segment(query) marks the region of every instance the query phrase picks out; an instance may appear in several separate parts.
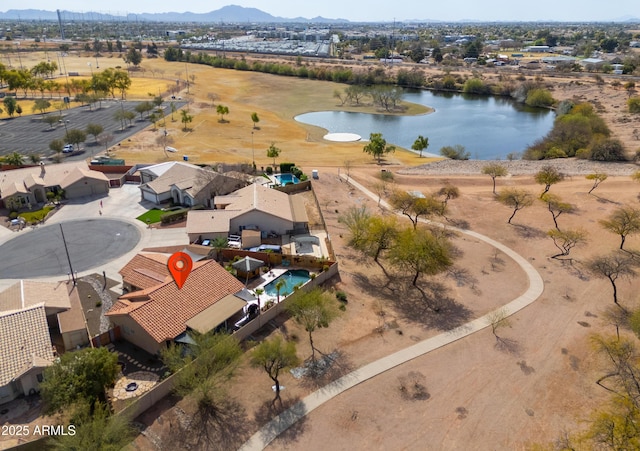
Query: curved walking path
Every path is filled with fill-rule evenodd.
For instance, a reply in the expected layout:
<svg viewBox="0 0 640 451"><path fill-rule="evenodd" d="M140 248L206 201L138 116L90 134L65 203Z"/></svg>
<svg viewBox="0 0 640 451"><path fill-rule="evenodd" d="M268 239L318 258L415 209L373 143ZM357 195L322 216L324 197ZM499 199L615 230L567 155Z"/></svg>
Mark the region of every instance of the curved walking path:
<svg viewBox="0 0 640 451"><path fill-rule="evenodd" d="M472 334L483 329L491 324L490 317L494 311L458 327L430 338L370 363L350 373L312 393L296 404L270 421L252 436L242 447L242 451L262 450L279 435L303 417L332 398L353 387L397 366ZM510 257L523 269L529 280L529 287L522 295L496 310L504 311L507 316L511 315L531 304L542 294L544 287L542 278L532 265L523 257L508 247L494 240L476 232L450 227L452 229L480 240L498 249ZM378 202L378 197L359 183L351 179L347 181L375 201ZM379 203L386 208L391 209L389 204L382 199ZM344 175L340 175L343 179L347 179Z"/></svg>

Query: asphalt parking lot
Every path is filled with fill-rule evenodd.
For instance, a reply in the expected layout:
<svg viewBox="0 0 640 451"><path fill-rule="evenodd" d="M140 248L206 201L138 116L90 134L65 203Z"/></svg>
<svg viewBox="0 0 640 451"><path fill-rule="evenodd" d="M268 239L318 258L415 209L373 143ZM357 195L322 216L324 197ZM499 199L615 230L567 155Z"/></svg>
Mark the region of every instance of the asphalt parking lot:
<svg viewBox="0 0 640 451"><path fill-rule="evenodd" d="M46 158L55 154L49 147L49 143L55 139L64 139L67 130L76 129L85 130L89 122L102 125L106 133L111 133L115 139L109 144L112 146L136 133L150 125L149 119L140 120L140 114L136 112L136 117L130 126L121 131L120 121L114 119L115 112L119 109L135 112L135 107L141 102L135 101L105 100L100 104L95 104L90 111L88 106L75 107L62 112L63 122L51 129L48 124L44 122L39 114L0 120L0 157L17 151L26 157L32 154L38 154L42 157ZM66 160L79 160L88 158L104 150L104 146L98 145L93 136L88 136L86 142L80 145L82 151L64 155ZM171 114L170 102L165 101L162 106L165 116ZM181 108L187 102L175 101L176 108ZM46 114L53 115L59 115L56 111Z"/></svg>

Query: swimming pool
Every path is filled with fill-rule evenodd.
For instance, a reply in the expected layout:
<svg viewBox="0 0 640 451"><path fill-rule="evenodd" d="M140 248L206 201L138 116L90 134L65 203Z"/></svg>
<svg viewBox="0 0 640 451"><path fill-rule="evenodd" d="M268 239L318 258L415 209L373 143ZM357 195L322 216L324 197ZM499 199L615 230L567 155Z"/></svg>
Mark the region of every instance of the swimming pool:
<svg viewBox="0 0 640 451"><path fill-rule="evenodd" d="M303 284L310 280L310 275L308 270L300 269L295 269L291 270L288 270L284 273L267 284L263 288L266 294L275 297L279 294L276 288L276 284L281 280L285 282L280 291L280 296L283 297L289 295L294 291L294 287L299 284Z"/></svg>
<svg viewBox="0 0 640 451"><path fill-rule="evenodd" d="M285 174L274 175L273 177L282 185L292 184L296 184L300 182L300 180L294 175L289 173L285 173Z"/></svg>

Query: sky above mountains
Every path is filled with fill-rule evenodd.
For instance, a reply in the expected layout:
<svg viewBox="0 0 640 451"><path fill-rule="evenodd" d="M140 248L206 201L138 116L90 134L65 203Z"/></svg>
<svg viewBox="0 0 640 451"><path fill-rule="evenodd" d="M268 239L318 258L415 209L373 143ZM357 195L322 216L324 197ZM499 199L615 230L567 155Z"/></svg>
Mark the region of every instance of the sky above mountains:
<svg viewBox="0 0 640 451"><path fill-rule="evenodd" d="M103 3L80 0L23 0L10 6L15 9L68 10L78 12L92 11L120 15L131 13L189 12L200 13L210 12L231 4L259 9L274 16L289 18L302 17L310 19L320 16L333 19L340 18L354 22L363 21L369 22L419 20L457 21L461 20L484 21L569 21L573 22L622 20L632 17L640 17L640 5L637 0L612 0L604 3L600 0L539 0L535 2L523 2L499 0L460 0L453 3L445 2L422 2L414 0L395 0L391 1L365 0L334 0L312 1L288 0L233 0L229 1L209 0L193 0L181 3L173 0L113 0ZM7 10L10 5L3 5Z"/></svg>

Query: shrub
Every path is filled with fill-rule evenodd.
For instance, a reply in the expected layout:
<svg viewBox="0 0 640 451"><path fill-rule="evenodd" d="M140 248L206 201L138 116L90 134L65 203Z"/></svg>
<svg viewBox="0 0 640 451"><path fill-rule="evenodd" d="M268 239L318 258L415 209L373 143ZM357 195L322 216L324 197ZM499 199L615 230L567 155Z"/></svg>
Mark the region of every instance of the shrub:
<svg viewBox="0 0 640 451"><path fill-rule="evenodd" d="M285 162L281 163L280 164L280 172L283 173L289 173L293 172L293 168L295 167L295 163Z"/></svg>
<svg viewBox="0 0 640 451"><path fill-rule="evenodd" d="M565 151L558 147L551 147L553 148L549 149L545 155L545 158L548 159L563 158L567 158L567 153L566 155Z"/></svg>
<svg viewBox="0 0 640 451"><path fill-rule="evenodd" d="M640 113L640 97L635 97L628 99L627 103L629 110L629 112L635 114Z"/></svg>
<svg viewBox="0 0 640 451"><path fill-rule="evenodd" d="M342 302L347 302L347 294L343 291L337 291L335 294L337 300L341 301Z"/></svg>
<svg viewBox="0 0 640 451"><path fill-rule="evenodd" d="M570 100L562 100L558 105L556 109L556 112L557 116L561 116L570 112L574 106L574 103Z"/></svg>
<svg viewBox="0 0 640 451"><path fill-rule="evenodd" d="M9 219L13 220L18 218L18 212L16 211L11 211L9 214Z"/></svg>
<svg viewBox="0 0 640 451"><path fill-rule="evenodd" d="M598 161L626 161L625 150L621 142L616 139L602 139L593 144L590 151L590 159Z"/></svg>
<svg viewBox="0 0 640 451"><path fill-rule="evenodd" d="M273 170L271 166L267 166L266 171L267 175L271 175L273 174Z"/></svg>
<svg viewBox="0 0 640 451"><path fill-rule="evenodd" d="M533 89L528 92L526 97L525 104L529 106L536 107L548 107L553 106L554 100L551 94L548 90L539 88L537 89Z"/></svg>
<svg viewBox="0 0 640 451"><path fill-rule="evenodd" d="M589 150L584 148L580 148L582 149L578 149L575 154L575 157L579 159L589 159L591 155Z"/></svg>
<svg viewBox="0 0 640 451"><path fill-rule="evenodd" d="M466 151L464 146L458 144L454 146L445 146L440 149L440 154L445 157L449 158L453 160L468 160L470 157L470 152Z"/></svg>
<svg viewBox="0 0 640 451"><path fill-rule="evenodd" d="M481 79L475 78L471 78L464 83L463 90L464 93L475 94L490 94L491 90L490 86L486 85Z"/></svg>
<svg viewBox="0 0 640 451"><path fill-rule="evenodd" d="M176 222L185 219L187 215L188 209L183 209L185 210L180 210L164 214L160 217L161 223L164 224L168 224Z"/></svg>
<svg viewBox="0 0 640 451"><path fill-rule="evenodd" d="M380 178L384 181L392 181L394 180L394 176L392 172L387 170L382 170L380 174Z"/></svg>

